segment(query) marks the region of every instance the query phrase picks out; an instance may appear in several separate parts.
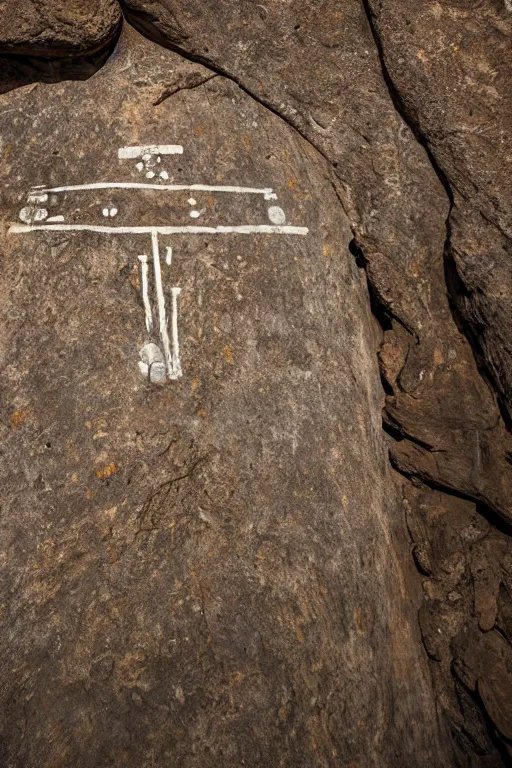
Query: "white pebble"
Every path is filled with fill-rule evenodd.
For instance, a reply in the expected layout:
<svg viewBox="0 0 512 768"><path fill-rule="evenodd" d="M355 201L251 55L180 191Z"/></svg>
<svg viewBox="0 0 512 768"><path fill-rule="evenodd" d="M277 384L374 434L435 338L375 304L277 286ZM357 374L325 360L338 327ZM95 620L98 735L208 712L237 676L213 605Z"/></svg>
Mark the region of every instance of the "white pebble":
<svg viewBox="0 0 512 768"><path fill-rule="evenodd" d="M160 178L164 180L168 180L169 176L167 171L163 171L159 174L160 176Z"/></svg>
<svg viewBox="0 0 512 768"><path fill-rule="evenodd" d="M37 203L42 204L48 202L48 194L41 192L33 192L28 195L28 203Z"/></svg>
<svg viewBox="0 0 512 768"><path fill-rule="evenodd" d="M276 225L281 225L285 224L286 220L286 216L282 208L278 206L271 206L268 210L268 215L271 222Z"/></svg>

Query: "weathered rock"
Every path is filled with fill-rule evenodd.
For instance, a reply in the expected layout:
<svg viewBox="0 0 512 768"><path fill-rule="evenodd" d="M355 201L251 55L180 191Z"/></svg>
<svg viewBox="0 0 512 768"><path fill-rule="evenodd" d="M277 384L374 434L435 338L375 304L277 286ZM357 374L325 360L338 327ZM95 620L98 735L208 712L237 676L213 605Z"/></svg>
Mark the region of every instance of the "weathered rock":
<svg viewBox="0 0 512 768"><path fill-rule="evenodd" d="M255 98L271 108L303 134L327 158L335 170L337 190L351 223L359 247L363 248L371 279L390 316L395 317L415 335L427 321L432 267L441 266L448 201L425 153L396 111L383 79L379 59L363 8L357 0L305 3L299 0L284 4L268 2L247 5L242 16L237 0L220 3L183 0L124 0L122 4L127 19L145 34L231 77Z"/></svg>
<svg viewBox="0 0 512 768"><path fill-rule="evenodd" d="M458 0L443 4L432 0L420 4L412 0L369 0L387 68L407 114L428 145L451 190L453 201L449 231L449 253L460 284L451 291L476 350L480 355L510 417L512 413L512 267L512 178L510 160L512 153L512 96L510 86L512 75L512 11L508 0L474 2L470 0Z"/></svg>
<svg viewBox="0 0 512 768"><path fill-rule="evenodd" d="M6 627L25 641L6 655L6 754L18 764L152 764L172 760L181 765L282 764L452 765L446 742L438 752L437 729L418 651L409 635L409 613L416 605L443 721L450 723L460 766L501 766L509 740L507 644L512 636L511 557L507 536L488 523L511 522L510 440L492 391L478 373L474 351L505 407L510 383L509 208L508 142L510 97L504 86L510 22L499 4L397 4L371 0L373 31L357 0L249 4L160 0L124 0L128 20L152 39L183 54L189 62L126 36L110 65L87 86L27 89L4 100L0 174L7 180L1 214L8 220L18 205L26 222L43 215L37 199L18 201L20 187L63 180L112 179L112 159L120 143L150 145L140 173L160 174L152 144L189 138L174 175L234 183L241 177L276 186L287 214L311 229L308 238L208 234L207 241L175 235L172 262L183 318L185 379L166 385L156 319L153 334L145 335L140 297L149 245L140 267L125 242L90 233L23 234L6 240L5 422L12 468L4 496L23 524L7 514L8 568L14 598ZM386 392L385 423L392 463L402 474L466 498L406 485L414 560L425 578L421 608L384 461L377 418L381 400L371 355L380 335L365 310L364 290L347 250L367 273L373 310L382 327L379 365ZM89 76L99 62L72 53L64 60L9 59L0 74L0 92L27 82ZM109 225L133 219L151 226L160 207L141 208L127 192L105 201ZM74 221L100 210L101 194L91 189L78 195ZM226 209L213 193L198 218L248 214L246 205ZM59 126L53 138L39 122L29 132L27 111ZM54 667L40 671L48 648L55 656ZM335 496L345 513L339 536ZM372 682L371 703L361 682L363 674ZM36 709L51 711L41 728ZM122 179L129 178L126 159L118 166ZM183 217L186 199L169 213ZM30 734L21 747L16 725ZM304 141L269 112L298 129ZM68 317L57 314L58 295ZM108 712L108 732L98 712ZM18 256L29 248L29 266Z"/></svg>
<svg viewBox="0 0 512 768"><path fill-rule="evenodd" d="M103 65L113 49L122 25L122 17L117 0L97 0L87 3L78 0L4 0L0 5L0 94L28 84L40 82L57 82L65 79L82 80L91 76Z"/></svg>
<svg viewBox="0 0 512 768"><path fill-rule="evenodd" d="M419 566L428 561L428 574L423 567L425 599L418 613L423 642L431 660L431 668L436 689L439 708L450 727L459 751L457 765L485 765L502 766L503 762L492 741L500 743L501 753L507 753L510 737L510 697L512 693L512 648L510 641L512 606L509 577L512 554L510 537L490 526L478 512L472 502L427 489L415 490L410 483L403 486L409 530L415 551L421 552ZM492 727L486 727L486 718Z"/></svg>
<svg viewBox="0 0 512 768"><path fill-rule="evenodd" d="M348 250L353 234L335 191L328 163L293 129L232 82L149 43L132 31L123 36L111 62L89 81L22 89L0 97L2 296L2 493L3 591L1 725L2 763L12 766L233 766L290 765L450 766L450 749L440 735L410 603L410 563L381 429L382 396L375 352L379 334L369 310L365 276ZM145 276L154 277L152 265L161 264L167 309L176 301L183 377L161 384L150 384L162 333L152 292L144 293ZM25 192L34 186L52 187L114 181L129 183L271 186L280 199L196 189L171 192L120 188ZM100 227L282 225L307 227L309 233L131 232L120 234ZM95 231L70 231L54 220L54 231L24 231L22 226L49 226L56 215L75 226L94 225ZM137 158L117 157L118 147L145 146ZM164 155L157 146L181 144L184 155ZM390 110L388 135L397 129L397 119ZM402 144L417 154L412 136ZM179 377L175 358L169 372Z"/></svg>
<svg viewBox="0 0 512 768"><path fill-rule="evenodd" d="M247 6L242 17L238 1L210 3L176 0L123 0L122 6L129 21L155 40L228 75L299 130L332 164L338 194L350 220L354 238L353 248L366 266L376 310L388 329L388 348L398 349L402 370L395 370L385 420L398 442L392 449L394 464L403 471L484 502L508 521L512 521L511 498L512 482L506 456L512 449L512 441L500 418L492 392L480 379L470 346L453 321L446 294L444 255L449 201L426 154L396 110L384 80L374 40L362 5L356 0L281 4L264 2Z"/></svg>
<svg viewBox="0 0 512 768"><path fill-rule="evenodd" d="M121 22L121 11L117 0L46 0L4 0L0 5L0 54L43 57L51 59L89 55L106 47L117 36Z"/></svg>

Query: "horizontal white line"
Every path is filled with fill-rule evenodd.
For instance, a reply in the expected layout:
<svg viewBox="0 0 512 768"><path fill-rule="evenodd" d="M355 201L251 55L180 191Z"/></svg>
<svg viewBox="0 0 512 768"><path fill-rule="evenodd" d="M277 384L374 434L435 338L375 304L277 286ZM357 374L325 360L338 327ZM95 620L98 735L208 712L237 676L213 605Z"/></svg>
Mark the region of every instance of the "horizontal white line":
<svg viewBox="0 0 512 768"><path fill-rule="evenodd" d="M258 188L234 186L216 186L196 184L190 185L176 185L152 184L129 182L97 182L97 183L63 186L43 190L48 193L59 193L71 191L79 191L103 189L142 189L172 191L193 191L216 192L246 194L261 194L273 199L277 197L271 188Z"/></svg>
<svg viewBox="0 0 512 768"><path fill-rule="evenodd" d="M90 225L55 224L45 225L12 225L9 230L9 234L21 234L36 231L86 231L107 234L143 234L156 232L163 235L186 234L267 234L299 235L304 236L309 233L308 228L292 226L252 225L226 226L209 227L205 226L170 226L114 227Z"/></svg>
<svg viewBox="0 0 512 768"><path fill-rule="evenodd" d="M120 148L118 151L118 155L119 159L135 159L140 157L145 154L160 155L183 154L183 146L179 145L153 145L151 146L136 146Z"/></svg>

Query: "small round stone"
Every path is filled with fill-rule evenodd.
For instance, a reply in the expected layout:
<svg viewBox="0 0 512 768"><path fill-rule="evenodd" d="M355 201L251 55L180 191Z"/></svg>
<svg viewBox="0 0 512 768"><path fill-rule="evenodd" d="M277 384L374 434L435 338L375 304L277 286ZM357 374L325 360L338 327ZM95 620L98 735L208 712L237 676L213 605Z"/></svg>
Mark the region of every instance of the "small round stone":
<svg viewBox="0 0 512 768"><path fill-rule="evenodd" d="M278 206L271 206L268 210L268 215L271 222L276 225L281 225L285 224L286 220L286 216L282 208Z"/></svg>

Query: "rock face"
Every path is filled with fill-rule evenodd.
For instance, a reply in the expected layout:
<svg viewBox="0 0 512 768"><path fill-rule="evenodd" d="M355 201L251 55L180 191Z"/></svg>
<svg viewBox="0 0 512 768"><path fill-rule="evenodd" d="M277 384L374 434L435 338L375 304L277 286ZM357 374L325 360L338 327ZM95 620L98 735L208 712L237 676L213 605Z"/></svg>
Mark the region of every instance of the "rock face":
<svg viewBox="0 0 512 768"><path fill-rule="evenodd" d="M231 81L159 48L128 29L110 62L88 82L30 87L2 96L2 309L4 630L2 638L2 762L12 766L286 765L449 766L450 749L439 729L414 614L415 583L381 428L382 395L375 352L380 332L369 308L365 274L350 254L351 231L326 160L292 128ZM168 316L169 360L166 354L162 301Z"/></svg>
<svg viewBox="0 0 512 768"><path fill-rule="evenodd" d="M110 2L96 8L93 29L76 22L74 5L39 4L16 14L4 3L4 39L25 45L0 70L0 92L34 83L0 98L3 393L5 618L3 760L9 765L228 765L501 766L511 759L512 649L510 413L512 331L510 305L510 10L507 2L400 3L393 0L240 3L235 0L122 0L125 17L149 42L127 27L109 63L86 83L35 84L89 76L101 65L118 30L119 9Z"/></svg>
<svg viewBox="0 0 512 768"><path fill-rule="evenodd" d="M386 393L384 420L393 467L414 481L449 492L444 506L458 510L452 494L476 503L479 512L509 529L512 521L510 460L512 441L501 414L507 417L512 339L510 321L510 176L508 164L510 133L510 99L506 52L510 46L510 14L506 4L479 4L477 13L468 2L442 8L438 3L398 5L395 1L302 3L260 3L240 12L238 2L192 3L179 0L123 0L126 17L146 35L230 77L290 123L322 153L333 169L335 188L353 229L352 251L366 268L374 311L383 329L379 360ZM461 760L502 761L490 738L481 748L479 700L473 688L450 721ZM452 695L454 682L449 661L435 676L439 699ZM511 685L507 675L492 676L493 697L504 700ZM462 630L473 626L478 614L467 600ZM499 750L507 749L500 726L488 712ZM462 562L471 558L472 543L465 543L457 553ZM499 548L494 554L503 581L506 571ZM504 588L504 602L510 606L510 593ZM442 568L437 577L446 586Z"/></svg>
<svg viewBox="0 0 512 768"><path fill-rule="evenodd" d="M46 57L52 59L68 56L76 57L94 53L108 45L119 31L121 16L120 8L116 0L88 0L87 4L79 0L4 0L0 5L0 54Z"/></svg>
<svg viewBox="0 0 512 768"><path fill-rule="evenodd" d="M512 97L510 86L512 75L512 10L509 2L482 2L477 5L469 0L441 4L434 0L419 4L412 0L399 4L391 0L369 0L389 73L407 114L428 145L449 186L453 200L449 224L449 256L460 284L456 292L457 306L471 340L497 391L510 420L512 413L512 298L509 288L512 281L511 253L512 231Z"/></svg>
<svg viewBox="0 0 512 768"><path fill-rule="evenodd" d="M426 488L417 489L409 483L402 488L415 562L422 575L425 599L419 613L419 621L424 645L429 657L441 714L453 733L457 751L457 765L502 765L511 756L510 743L511 714L509 705L512 681L512 638L511 609L512 584L510 579L512 551L510 536L490 525L472 502L454 497ZM499 744L502 757L497 752L495 744Z"/></svg>
<svg viewBox="0 0 512 768"><path fill-rule="evenodd" d="M103 65L111 52L121 30L122 16L117 0L91 0L87 3L80 0L4 0L0 4L0 93L34 82L54 82L66 79L84 79L90 76Z"/></svg>
<svg viewBox="0 0 512 768"><path fill-rule="evenodd" d="M393 462L402 472L472 497L511 523L511 479L507 457L512 449L512 441L500 418L492 392L480 378L471 349L454 321L447 298L444 255L450 202L427 155L397 111L382 73L378 52L362 5L356 0L322 3L254 4L241 15L238 2L209 3L174 0L127 0L122 4L129 20L146 34L226 74L293 125L326 157L333 167L336 188L354 233L353 248L367 268L374 305L387 335L379 357L388 392L385 422L396 439L391 448ZM506 335L506 324L497 324Z"/></svg>

